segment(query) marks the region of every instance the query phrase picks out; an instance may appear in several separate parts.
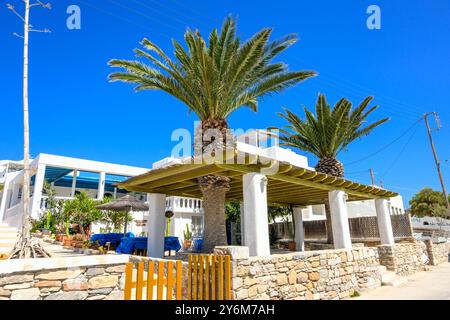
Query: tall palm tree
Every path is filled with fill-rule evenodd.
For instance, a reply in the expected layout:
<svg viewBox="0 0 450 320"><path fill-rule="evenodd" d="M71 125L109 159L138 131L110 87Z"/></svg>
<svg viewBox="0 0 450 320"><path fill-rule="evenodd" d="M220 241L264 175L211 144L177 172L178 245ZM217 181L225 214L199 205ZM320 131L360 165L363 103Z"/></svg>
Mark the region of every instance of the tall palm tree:
<svg viewBox="0 0 450 320"><path fill-rule="evenodd" d="M228 125L227 118L233 112L244 105L257 112L258 101L264 96L279 92L316 74L312 71L290 72L285 64L280 62L272 63L272 59L296 42L296 35L289 35L272 42L268 42L273 29L267 28L263 29L243 43L236 34L236 21L229 16L224 22L220 31L213 29L207 42L198 31L187 30L184 36L187 50L176 40L172 40L176 61L170 59L166 53L148 39L144 39L141 43L144 49L134 49L137 56L148 60L150 65L140 61L120 60L114 59L109 62L110 66L123 68L124 72L111 73L110 77L111 81L121 81L136 84L135 90L163 90L181 101L200 118L201 124L196 130L196 139L195 155L206 153L207 142L197 138L199 133L211 129L221 132L223 137L227 137ZM204 233L204 251L211 251L215 245L226 245L225 214L224 210L225 196L229 186L229 178L220 176L209 175L199 178L199 185L203 194L205 226ZM219 146L230 142L226 139L214 142Z"/></svg>
<svg viewBox="0 0 450 320"><path fill-rule="evenodd" d="M305 120L303 120L296 114L284 108L284 113L278 113L281 117L288 121L289 125L282 129L283 136L280 138L282 145L293 147L310 153L318 157L319 161L315 167L316 171L339 177L344 177L344 166L337 158L338 154L342 151L346 149L349 144L358 139L371 133L373 129L388 121L390 118L384 118L369 124L366 120L368 116L378 108L378 106L368 107L374 97L366 97L356 108L352 109L352 103L344 98L340 99L332 109L327 103L324 95L319 93L315 108L315 115L304 107ZM328 204L326 204L327 228L327 234L328 242L332 243L332 233L330 212Z"/></svg>

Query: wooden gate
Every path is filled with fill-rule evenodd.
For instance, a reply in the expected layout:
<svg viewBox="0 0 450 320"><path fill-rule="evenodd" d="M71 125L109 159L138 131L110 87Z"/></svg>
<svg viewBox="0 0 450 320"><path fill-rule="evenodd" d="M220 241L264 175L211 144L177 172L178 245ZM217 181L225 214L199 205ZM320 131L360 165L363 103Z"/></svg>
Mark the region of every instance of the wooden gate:
<svg viewBox="0 0 450 320"><path fill-rule="evenodd" d="M124 300L232 300L231 285L231 265L230 256L212 255L189 255L187 270L180 260L172 261L151 261L134 263L130 262L126 264L125 275ZM187 274L183 277L183 271L187 271Z"/></svg>
<svg viewBox="0 0 450 320"><path fill-rule="evenodd" d="M138 262L135 275L137 276L133 278L134 263L131 262L126 264L125 275L124 300L128 300L182 300L182 261L176 261L176 267L174 271L174 261L158 261L157 264L153 261L149 261L147 265L147 270L144 270L145 266L144 262ZM157 270L155 269L155 265L157 265Z"/></svg>
<svg viewBox="0 0 450 320"><path fill-rule="evenodd" d="M232 300L231 285L231 265L230 256L214 255L190 255L188 263L188 275L187 300Z"/></svg>

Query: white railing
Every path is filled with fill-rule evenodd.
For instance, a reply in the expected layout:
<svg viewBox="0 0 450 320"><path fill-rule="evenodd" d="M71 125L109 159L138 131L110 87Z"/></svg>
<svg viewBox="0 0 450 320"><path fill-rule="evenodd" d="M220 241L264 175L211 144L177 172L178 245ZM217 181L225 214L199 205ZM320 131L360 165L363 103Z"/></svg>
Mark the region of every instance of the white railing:
<svg viewBox="0 0 450 320"><path fill-rule="evenodd" d="M184 197L169 197L167 198L166 199L166 210L197 213L201 213L203 209L203 201L199 199Z"/></svg>

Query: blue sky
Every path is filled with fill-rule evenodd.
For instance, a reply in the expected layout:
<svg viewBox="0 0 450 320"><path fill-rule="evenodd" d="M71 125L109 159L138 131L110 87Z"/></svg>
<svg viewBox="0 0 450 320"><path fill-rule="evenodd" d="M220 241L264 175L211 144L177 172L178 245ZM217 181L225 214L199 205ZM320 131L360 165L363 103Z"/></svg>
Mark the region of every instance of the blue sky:
<svg viewBox="0 0 450 320"><path fill-rule="evenodd" d="M323 1L280 1L276 2L225 0L164 0L73 0L54 2L51 12L37 7L32 10L32 24L37 28L50 28L51 34L31 33L30 52L30 121L31 154L48 153L148 167L155 161L169 155L174 144L169 137L175 128L192 128L196 117L181 103L164 93L155 91L134 93L130 85L107 82L107 75L111 71L106 62L112 58L133 58L132 51L143 37L148 37L171 54L171 37L181 40L186 27L198 28L206 36L213 27L219 27L224 17L230 13L238 17L238 33L244 40L263 27L274 27L273 38L296 32L301 40L279 58L294 70L309 69L317 71L319 76L262 102L258 114L245 109L234 112L229 121L233 128L262 128L286 124L277 115L282 106L300 112L303 105L312 108L319 92L324 93L332 104L342 97L346 97L356 104L369 94L375 97L374 103L381 106L371 119L387 116L392 120L363 140L354 142L339 158L346 166L347 177L363 183L370 183L369 168L374 168L376 181L383 180L384 186L403 194L406 201L423 186L440 187L423 121L405 133L424 112L437 111L441 119L442 129L434 134L445 180L450 181L450 144L449 136L450 66L450 2L446 0L422 1ZM22 47L21 39L13 36L13 32L21 33L22 24L3 4L0 8L0 58L3 62L0 77L2 121L0 127L0 159L22 159L22 101L21 97ZM72 3L81 7L81 30L68 30L66 26L66 7ZM366 26L366 9L371 3L381 7L381 30L369 30ZM10 0L19 10L23 1ZM312 166L317 161L312 156L308 156ZM402 138L382 149L402 134Z"/></svg>

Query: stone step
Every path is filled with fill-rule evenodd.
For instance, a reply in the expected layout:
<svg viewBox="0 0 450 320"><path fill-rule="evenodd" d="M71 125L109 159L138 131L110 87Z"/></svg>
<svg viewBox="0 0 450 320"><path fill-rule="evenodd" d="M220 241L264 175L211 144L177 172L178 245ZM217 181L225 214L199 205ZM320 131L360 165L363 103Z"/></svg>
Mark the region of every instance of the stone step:
<svg viewBox="0 0 450 320"><path fill-rule="evenodd" d="M0 247L13 246L16 241L16 239L0 239Z"/></svg>
<svg viewBox="0 0 450 320"><path fill-rule="evenodd" d="M8 227L0 227L0 233L7 232L17 232L17 229L16 228Z"/></svg>
<svg viewBox="0 0 450 320"><path fill-rule="evenodd" d="M402 276L398 276L395 272L391 271L384 271L386 272L382 273L382 285L388 286L392 286L397 287L406 283L407 282L407 278Z"/></svg>
<svg viewBox="0 0 450 320"><path fill-rule="evenodd" d="M14 239L17 238L18 234L18 233L13 232L10 232L6 233L0 233L0 240L1 238L5 239L9 239L7 238L12 239L10 238Z"/></svg>

